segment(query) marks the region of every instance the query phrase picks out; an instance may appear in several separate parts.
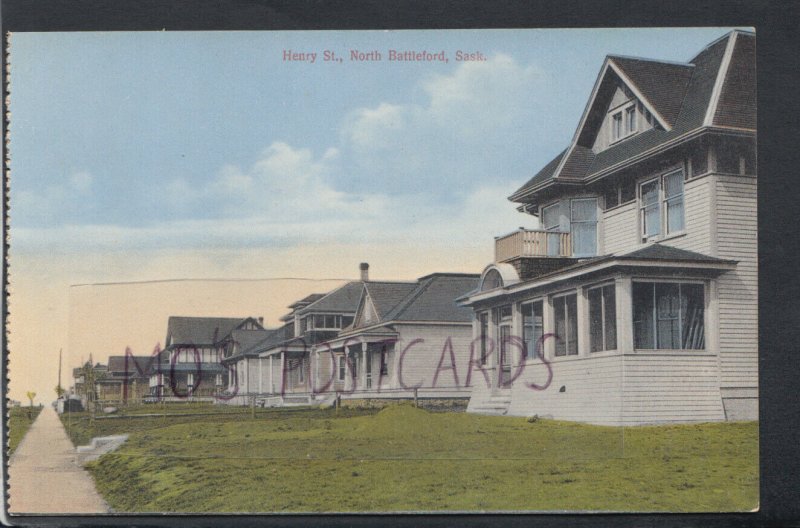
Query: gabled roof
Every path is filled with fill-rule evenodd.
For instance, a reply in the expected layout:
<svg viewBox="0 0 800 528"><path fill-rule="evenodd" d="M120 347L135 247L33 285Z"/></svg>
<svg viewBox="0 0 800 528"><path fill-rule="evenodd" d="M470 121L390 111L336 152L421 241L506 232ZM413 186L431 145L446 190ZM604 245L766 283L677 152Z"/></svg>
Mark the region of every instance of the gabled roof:
<svg viewBox="0 0 800 528"><path fill-rule="evenodd" d="M570 145L508 198L513 201L524 203L549 184L560 182L579 182L603 175L619 164L647 154L651 150L666 146L689 133L707 127L732 127L754 131L756 126L755 91L755 37L752 33L735 30L710 44L689 62L684 64L618 56L607 56L579 126ZM592 152L591 147L606 110L604 102L611 94L620 81L629 87L658 120L661 126L638 133L599 152Z"/></svg>
<svg viewBox="0 0 800 528"><path fill-rule="evenodd" d="M176 344L199 345L212 345L217 343L227 336L234 330L249 320L258 324L255 319L246 317L234 318L194 317L172 316L168 318L167 343Z"/></svg>
<svg viewBox="0 0 800 528"><path fill-rule="evenodd" d="M248 330L234 330L231 334L231 338L236 344L236 353L224 359L227 361L235 358L252 356L263 350L263 346L274 340L281 340L284 336L284 327L270 329Z"/></svg>
<svg viewBox="0 0 800 528"><path fill-rule="evenodd" d="M307 296L295 302L288 307L293 308L302 307L312 303L320 299L327 294L321 293L315 293Z"/></svg>
<svg viewBox="0 0 800 528"><path fill-rule="evenodd" d="M479 274L457 274L437 273L419 279L418 284L414 291L388 313L383 319L391 322L412 321L471 322L472 312L456 304L455 299L476 287L480 278Z"/></svg>
<svg viewBox="0 0 800 528"><path fill-rule="evenodd" d="M375 309L380 320L384 320L386 315L397 305L417 288L417 283L411 282L364 282L364 291L371 301Z"/></svg>
<svg viewBox="0 0 800 528"><path fill-rule="evenodd" d="M338 288L320 297L315 301L299 310L299 313L304 314L316 312L319 313L354 313L357 307L363 288L363 282L359 281L349 282Z"/></svg>

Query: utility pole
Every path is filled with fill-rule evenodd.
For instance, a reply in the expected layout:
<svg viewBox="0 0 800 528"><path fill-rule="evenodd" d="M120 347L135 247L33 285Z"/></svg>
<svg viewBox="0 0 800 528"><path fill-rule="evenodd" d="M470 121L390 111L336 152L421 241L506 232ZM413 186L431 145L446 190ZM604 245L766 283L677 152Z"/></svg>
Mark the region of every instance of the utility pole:
<svg viewBox="0 0 800 528"><path fill-rule="evenodd" d="M62 364L62 355L63 349L60 349L59 354L59 363L58 378L58 382L57 387L61 390ZM58 394L56 395L59 397L62 395Z"/></svg>

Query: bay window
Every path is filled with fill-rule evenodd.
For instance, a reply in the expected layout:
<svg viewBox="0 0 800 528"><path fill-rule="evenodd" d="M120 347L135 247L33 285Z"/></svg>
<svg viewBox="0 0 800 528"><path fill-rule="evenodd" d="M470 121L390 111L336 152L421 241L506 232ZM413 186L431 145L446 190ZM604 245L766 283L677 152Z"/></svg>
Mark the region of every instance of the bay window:
<svg viewBox="0 0 800 528"><path fill-rule="evenodd" d="M656 282L634 282L633 287L634 349L691 349L700 350L704 349L704 289L703 284Z"/></svg>
<svg viewBox="0 0 800 528"><path fill-rule="evenodd" d="M595 352L609 350L615 350L617 346L616 321L616 300L614 284L588 289L589 324L590 330L590 351Z"/></svg>
<svg viewBox="0 0 800 528"><path fill-rule="evenodd" d="M553 302L556 340L555 351L556 356L578 355L578 349L577 304L577 297L576 293L553 298Z"/></svg>

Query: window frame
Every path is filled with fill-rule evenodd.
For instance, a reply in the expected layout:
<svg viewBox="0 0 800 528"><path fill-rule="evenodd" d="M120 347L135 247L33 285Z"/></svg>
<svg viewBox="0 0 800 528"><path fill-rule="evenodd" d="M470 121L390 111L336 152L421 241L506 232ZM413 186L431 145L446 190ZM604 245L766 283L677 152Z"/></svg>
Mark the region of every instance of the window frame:
<svg viewBox="0 0 800 528"><path fill-rule="evenodd" d="M526 328L524 311L526 306L531 306L531 314L533 321L532 327L535 335L536 331L536 314L533 308L535 304L541 304L541 326L540 339L544 334L545 323L544 318L545 308L544 310L545 298L535 298L520 303L520 311L521 315L523 332L522 333L523 342L527 348L529 342L526 338ZM533 350L527 349L525 359L526 361L544 357L544 349L542 349L538 355L535 347L538 340L534 341L534 346Z"/></svg>
<svg viewBox="0 0 800 528"><path fill-rule="evenodd" d="M638 203L638 212L639 238L641 244L682 235L686 232L685 190L686 168L682 165L677 165L653 175L647 177L637 182L636 198ZM676 203L679 198L681 206L681 226L673 231L669 231L669 206L675 207L670 202ZM658 232L648 236L645 210L655 205L658 209ZM643 187L656 181L658 194L655 203L645 204L643 197ZM680 175L677 179L680 183L680 193L666 196L666 179L674 175Z"/></svg>
<svg viewBox="0 0 800 528"><path fill-rule="evenodd" d="M346 368L347 364L346 357L343 353L342 355L338 356L338 365L337 380L341 382L345 381L346 377Z"/></svg>
<svg viewBox="0 0 800 528"><path fill-rule="evenodd" d="M610 145L625 139L639 132L639 111L636 98L627 101L608 111L610 127ZM628 119L630 112L633 116L632 127Z"/></svg>
<svg viewBox="0 0 800 528"><path fill-rule="evenodd" d="M569 217L570 229L569 227L571 249L573 257L583 257L596 256L599 244L598 235L598 229L599 219L602 213L598 211L599 207L599 196L585 196L583 197L574 197L569 199ZM575 250L575 231L572 224L587 225L593 225L594 229L594 253L577 253ZM594 220L573 220L573 204L580 201L594 201Z"/></svg>
<svg viewBox="0 0 800 528"><path fill-rule="evenodd" d="M632 348L634 352L649 353L675 352L682 353L708 353L707 330L709 326L709 301L710 289L705 280L695 279L685 279L643 278L634 278L632 282L631 296L630 300L632 321ZM652 284L654 288L653 295L653 310L657 312L657 299L655 295L655 286L659 284L669 284L679 286L678 300L680 304L680 285L687 285L700 286L702 290L703 325L704 335L702 348L658 348L658 324L657 313L653 315L654 333L653 337L655 348L637 348L635 317L637 312L634 306L633 284ZM683 342L683 320L680 314L678 318L679 342Z"/></svg>
<svg viewBox="0 0 800 528"><path fill-rule="evenodd" d="M612 281L585 287L586 293L587 319L589 330L589 344L588 349L591 354L597 354L603 352L613 352L619 350L619 334L618 329L619 323L617 315L616 303L617 299L616 282ZM596 350L592 349L592 305L589 296L591 292L596 290L600 290L600 301L601 313L600 315L602 347ZM606 288L611 288L613 292L614 302L612 306L614 311L614 348L608 348L607 313Z"/></svg>
<svg viewBox="0 0 800 528"><path fill-rule="evenodd" d="M571 356L580 356L580 330L577 326L577 320L580 316L580 310L577 309L578 301L577 303L578 291L572 290L573 291L564 292L551 296L552 312L552 326L553 332L556 338L555 347L553 354L554 358L567 358ZM562 339L557 335L558 331L557 321L558 311L556 303L560 301L563 302L564 306L565 337L564 342L564 353L559 355L559 341ZM573 341L570 332L570 323L569 310L567 304L567 298L574 295L576 306L576 330L574 338L575 350L574 354L570 352L570 345Z"/></svg>

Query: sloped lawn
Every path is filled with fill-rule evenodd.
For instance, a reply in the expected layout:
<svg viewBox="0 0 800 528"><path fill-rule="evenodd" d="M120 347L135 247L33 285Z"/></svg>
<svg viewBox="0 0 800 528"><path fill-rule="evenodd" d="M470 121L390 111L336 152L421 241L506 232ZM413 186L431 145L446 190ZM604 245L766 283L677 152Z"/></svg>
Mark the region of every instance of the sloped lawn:
<svg viewBox="0 0 800 528"><path fill-rule="evenodd" d="M524 418L478 416L464 413L431 413L405 405L396 405L373 414L354 411L261 411L254 419L244 413L202 417L133 418L103 422L104 434L126 430L132 435L121 449L89 465L101 493L116 511L143 512L260 512L550 510L674 511L743 511L758 507L758 469L757 422L618 428L542 420L531 424Z"/></svg>

